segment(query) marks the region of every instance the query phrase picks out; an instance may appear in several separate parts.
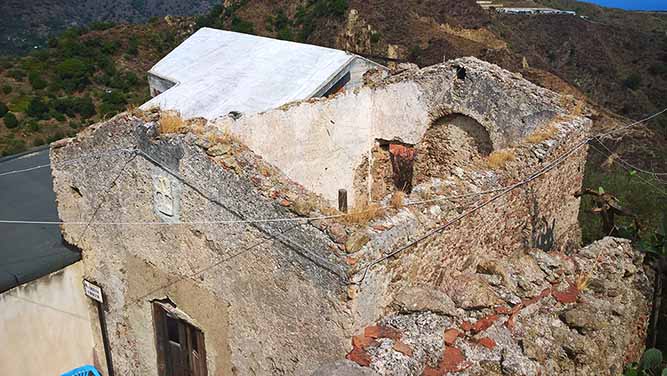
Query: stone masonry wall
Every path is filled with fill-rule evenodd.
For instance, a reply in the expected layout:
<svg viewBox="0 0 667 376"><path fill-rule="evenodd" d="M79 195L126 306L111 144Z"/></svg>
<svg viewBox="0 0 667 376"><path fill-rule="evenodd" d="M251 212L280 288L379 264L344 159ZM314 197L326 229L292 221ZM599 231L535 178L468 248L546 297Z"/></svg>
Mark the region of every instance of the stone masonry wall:
<svg viewBox="0 0 667 376"><path fill-rule="evenodd" d="M456 276L476 268L485 259L502 259L524 246L545 249L570 249L578 244L580 236L577 220L579 200L573 196L581 187L587 148L582 147L557 167L535 180L510 192L432 237L372 267L365 273L367 265L417 238L429 230L449 221L473 205L491 198L492 194L482 195L452 201L433 196L429 204L404 207L395 216L372 223L367 229L360 229L359 233L367 234L368 242L352 255L357 272L353 280L358 281L366 274L362 282L352 287L349 304L356 316L355 321L359 328L374 322L381 316L393 298L393 293L406 284L423 284L445 289L449 287ZM525 144L514 149L517 158L508 164L504 171L480 170L456 171L451 175L435 180L437 186L451 196L466 194L507 186L524 179L575 146L586 137L589 120L578 119L562 125L562 131L550 141L551 147L545 159L538 157L540 148L545 146ZM410 197L419 202L419 193L434 187L426 183L415 188L417 192ZM455 173L463 173L460 179Z"/></svg>
<svg viewBox="0 0 667 376"><path fill-rule="evenodd" d="M88 129L61 147L52 149L54 183L60 216L66 222L93 222L90 226L73 224L62 227L65 239L82 249L85 278L98 283L105 292L108 328L116 373L124 375L156 375L156 356L151 301L168 297L201 328L205 336L209 375L305 374L320 363L343 356L348 346L344 328L350 328L349 315L344 315L345 276L331 249L335 244L320 230L306 223L218 224L205 222L257 218L283 217L294 215L275 201L258 194L256 187L230 167L216 162L192 141L192 135L164 138L155 137L155 123L125 114ZM103 155L106 151L135 146L159 162L159 166L140 155L125 153ZM60 166L59 161L95 156ZM199 223L188 225L166 225L176 221ZM167 171L176 172L183 180L178 179ZM252 160L246 163L254 166L260 162Z"/></svg>

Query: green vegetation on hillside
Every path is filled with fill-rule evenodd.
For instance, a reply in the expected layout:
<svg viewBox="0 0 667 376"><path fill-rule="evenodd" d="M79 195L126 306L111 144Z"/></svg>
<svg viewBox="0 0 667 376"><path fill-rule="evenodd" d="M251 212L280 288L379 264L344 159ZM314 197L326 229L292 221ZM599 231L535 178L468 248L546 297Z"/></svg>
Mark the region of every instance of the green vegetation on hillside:
<svg viewBox="0 0 667 376"><path fill-rule="evenodd" d="M49 39L48 48L34 51L20 58L5 58L0 61L0 141L0 155L6 155L22 151L28 147L52 141L75 133L78 128L114 115L129 107L143 104L149 97L145 71L162 56L178 44L176 33L164 25L155 24L148 32L138 27L128 34L126 25L117 30L110 23L95 23L86 29L69 29L56 38Z"/></svg>

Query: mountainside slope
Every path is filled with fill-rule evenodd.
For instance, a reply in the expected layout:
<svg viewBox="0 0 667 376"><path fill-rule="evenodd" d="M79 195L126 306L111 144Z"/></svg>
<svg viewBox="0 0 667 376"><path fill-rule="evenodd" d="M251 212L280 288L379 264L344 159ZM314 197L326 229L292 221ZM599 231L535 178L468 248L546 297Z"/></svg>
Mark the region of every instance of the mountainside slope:
<svg viewBox="0 0 667 376"><path fill-rule="evenodd" d="M88 0L84 1L70 0L2 0L0 4L0 13L3 17L0 23L0 55L26 52L37 46L43 47L50 36L54 36L68 28L86 26L93 22L98 21L118 23L124 22L135 23L145 22L152 17L171 15L195 15L202 14L210 9L212 5L219 2L215 0L192 0L187 2L175 0Z"/></svg>

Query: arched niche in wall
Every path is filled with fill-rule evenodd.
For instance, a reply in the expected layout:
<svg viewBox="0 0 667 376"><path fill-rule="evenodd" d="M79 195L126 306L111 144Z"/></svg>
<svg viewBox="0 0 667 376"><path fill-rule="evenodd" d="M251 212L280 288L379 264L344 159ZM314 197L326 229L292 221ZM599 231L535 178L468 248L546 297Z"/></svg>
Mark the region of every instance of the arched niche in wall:
<svg viewBox="0 0 667 376"><path fill-rule="evenodd" d="M494 148L489 133L485 127L473 118L462 114L449 114L436 119L425 133L421 140L416 146L415 175L418 183L428 178L435 177L441 177L449 175L451 170L454 166L462 167L481 161L493 152Z"/></svg>

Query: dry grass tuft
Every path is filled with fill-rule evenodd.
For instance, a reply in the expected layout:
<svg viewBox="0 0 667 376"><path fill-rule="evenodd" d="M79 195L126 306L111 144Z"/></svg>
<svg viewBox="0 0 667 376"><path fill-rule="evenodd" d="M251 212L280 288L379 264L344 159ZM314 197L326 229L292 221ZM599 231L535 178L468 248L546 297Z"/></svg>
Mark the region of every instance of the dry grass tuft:
<svg viewBox="0 0 667 376"><path fill-rule="evenodd" d="M495 151L490 154L488 158L488 166L493 169L503 168L506 166L507 162L515 160L516 156L512 149L501 150Z"/></svg>
<svg viewBox="0 0 667 376"><path fill-rule="evenodd" d="M367 224L372 220L380 217L384 215L384 209L379 205L375 203L367 204L365 203L357 207L351 209L348 214L341 218L341 222L349 224L354 224L363 225Z"/></svg>
<svg viewBox="0 0 667 376"><path fill-rule="evenodd" d="M177 133L183 133L187 131L188 127L187 123L183 120L177 112L168 111L170 112L163 112L160 117L160 133L164 134Z"/></svg>
<svg viewBox="0 0 667 376"><path fill-rule="evenodd" d="M526 142L533 144L537 144L552 138L557 134L557 130L554 126L550 125L542 129L535 130L533 133L526 137Z"/></svg>
<svg viewBox="0 0 667 376"><path fill-rule="evenodd" d="M404 206L405 192L398 190L400 191L395 191L392 196L390 202L390 206L395 209L400 209Z"/></svg>
<svg viewBox="0 0 667 376"><path fill-rule="evenodd" d="M207 140L212 144L230 144L234 142L235 140L234 136L229 131L225 129L222 133L209 133L207 136Z"/></svg>

